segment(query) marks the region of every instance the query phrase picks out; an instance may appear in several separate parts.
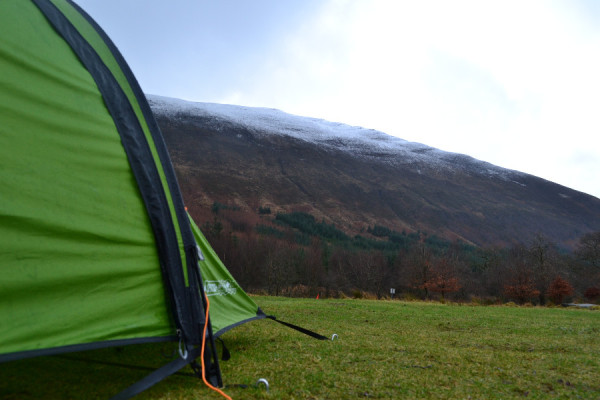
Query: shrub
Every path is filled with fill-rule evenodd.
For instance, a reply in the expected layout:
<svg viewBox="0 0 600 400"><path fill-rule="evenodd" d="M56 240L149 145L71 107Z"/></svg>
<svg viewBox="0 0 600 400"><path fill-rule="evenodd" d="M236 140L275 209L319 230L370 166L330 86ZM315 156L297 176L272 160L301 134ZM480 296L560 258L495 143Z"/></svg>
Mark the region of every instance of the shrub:
<svg viewBox="0 0 600 400"><path fill-rule="evenodd" d="M421 300L418 296L411 292L405 292L401 294L400 298L405 301L419 301Z"/></svg>
<svg viewBox="0 0 600 400"><path fill-rule="evenodd" d="M344 292L342 291L339 291L338 294L337 298L340 299L344 299L346 300L351 298Z"/></svg>
<svg viewBox="0 0 600 400"><path fill-rule="evenodd" d="M438 274L433 278L425 283L424 287L433 292L441 293L442 303L446 294L458 291L461 287L456 277L446 276L442 274Z"/></svg>
<svg viewBox="0 0 600 400"><path fill-rule="evenodd" d="M595 302L600 296L600 289L596 287L589 287L584 293L584 297L593 302Z"/></svg>
<svg viewBox="0 0 600 400"><path fill-rule="evenodd" d="M259 207L258 212L260 213L258 214L264 215L271 214L271 210L270 207Z"/></svg>
<svg viewBox="0 0 600 400"><path fill-rule="evenodd" d="M521 304L525 303L526 301L538 296L541 292L535 288L532 279L528 276L518 276L511 284L505 285L504 290L506 296L510 298L515 299Z"/></svg>
<svg viewBox="0 0 600 400"><path fill-rule="evenodd" d="M550 285L547 293L549 298L556 304L561 304L565 297L572 295L574 290L570 283L558 275Z"/></svg>

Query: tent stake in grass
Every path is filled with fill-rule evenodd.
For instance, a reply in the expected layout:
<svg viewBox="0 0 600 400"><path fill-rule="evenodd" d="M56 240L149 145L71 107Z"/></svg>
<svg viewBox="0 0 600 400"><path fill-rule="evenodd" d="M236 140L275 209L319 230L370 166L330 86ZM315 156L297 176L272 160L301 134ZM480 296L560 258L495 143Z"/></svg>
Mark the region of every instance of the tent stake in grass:
<svg viewBox="0 0 600 400"><path fill-rule="evenodd" d="M269 391L269 385L268 381L264 378L259 378L261 379L258 379L255 385L256 387L260 386L260 384L264 384L267 392Z"/></svg>

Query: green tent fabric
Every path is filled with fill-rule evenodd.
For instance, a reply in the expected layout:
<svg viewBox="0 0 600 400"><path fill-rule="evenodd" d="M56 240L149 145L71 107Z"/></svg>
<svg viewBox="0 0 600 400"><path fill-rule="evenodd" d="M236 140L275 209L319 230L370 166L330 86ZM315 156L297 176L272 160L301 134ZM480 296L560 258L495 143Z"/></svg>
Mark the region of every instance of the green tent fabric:
<svg viewBox="0 0 600 400"><path fill-rule="evenodd" d="M238 284L214 251L201 231L190 216L190 222L193 233L202 255L199 264L204 283L204 291L210 302L210 312L213 331L216 336L220 336L228 330L245 322L267 317L262 311Z"/></svg>
<svg viewBox="0 0 600 400"><path fill-rule="evenodd" d="M82 66L69 46L53 30L40 11L30 1L3 1L0 5L0 109L2 121L0 125L0 169L2 188L0 206L0 258L0 289L3 300L0 304L2 324L0 344L3 354L109 340L135 338L143 332L149 337L163 337L172 335L158 258L149 221L117 130L92 77Z"/></svg>
<svg viewBox="0 0 600 400"><path fill-rule="evenodd" d="M265 316L232 278L186 212L167 150L144 94L116 47L85 12L70 0L0 0L0 258L0 362L41 355L152 341L179 341L192 350L202 344L206 304L204 288L210 289L214 330L209 330L213 373L210 379L218 385L221 380L212 337L245 321Z"/></svg>

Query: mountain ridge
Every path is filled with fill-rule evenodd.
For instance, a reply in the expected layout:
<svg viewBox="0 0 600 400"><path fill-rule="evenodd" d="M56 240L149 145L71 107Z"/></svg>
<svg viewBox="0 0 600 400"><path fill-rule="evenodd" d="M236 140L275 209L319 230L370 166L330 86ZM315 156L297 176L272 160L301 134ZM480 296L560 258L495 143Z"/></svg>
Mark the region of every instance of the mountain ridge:
<svg viewBox="0 0 600 400"><path fill-rule="evenodd" d="M501 174L509 171L519 176L525 173L500 167L464 154L444 151L421 143L408 141L379 131L316 118L292 115L276 109L211 103L193 102L149 94L154 113L169 118L176 118L182 115L213 118L215 123L212 127L217 130L221 129L220 125L225 121L244 127L258 134L273 134L284 135L332 148L345 150L363 156L370 156L376 161L388 161L402 152L404 156L409 156L405 163L425 162L429 167L433 164L459 158L479 166L491 175ZM364 151L365 146L369 153Z"/></svg>
<svg viewBox="0 0 600 400"><path fill-rule="evenodd" d="M262 207L269 207L276 211L304 211L330 222L351 234L357 234L376 224L400 231L424 231L478 245L500 245L529 240L540 232L565 247L572 248L579 237L588 232L600 230L600 199L529 174L499 167L463 154L446 152L435 148L393 137L381 132L313 118L290 115L278 110L209 103L198 103L150 95L148 99L165 138L187 203L199 214L214 202L232 203L251 213Z"/></svg>

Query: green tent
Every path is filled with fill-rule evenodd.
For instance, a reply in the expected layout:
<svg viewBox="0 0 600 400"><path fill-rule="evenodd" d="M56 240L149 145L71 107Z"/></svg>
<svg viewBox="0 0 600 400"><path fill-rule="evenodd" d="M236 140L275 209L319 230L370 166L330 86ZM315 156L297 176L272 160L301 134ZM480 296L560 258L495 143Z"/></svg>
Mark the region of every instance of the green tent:
<svg viewBox="0 0 600 400"><path fill-rule="evenodd" d="M85 12L69 0L0 0L0 363L27 357L146 342L178 341L182 356L161 375L167 375L197 359L203 342L207 342L207 376L214 386L222 384L212 338L245 321L266 317L236 283L186 212L163 139L141 89L115 46ZM156 381L157 375L129 392L134 394ZM206 315L206 296L211 299L210 320ZM203 334L205 325L213 327Z"/></svg>

